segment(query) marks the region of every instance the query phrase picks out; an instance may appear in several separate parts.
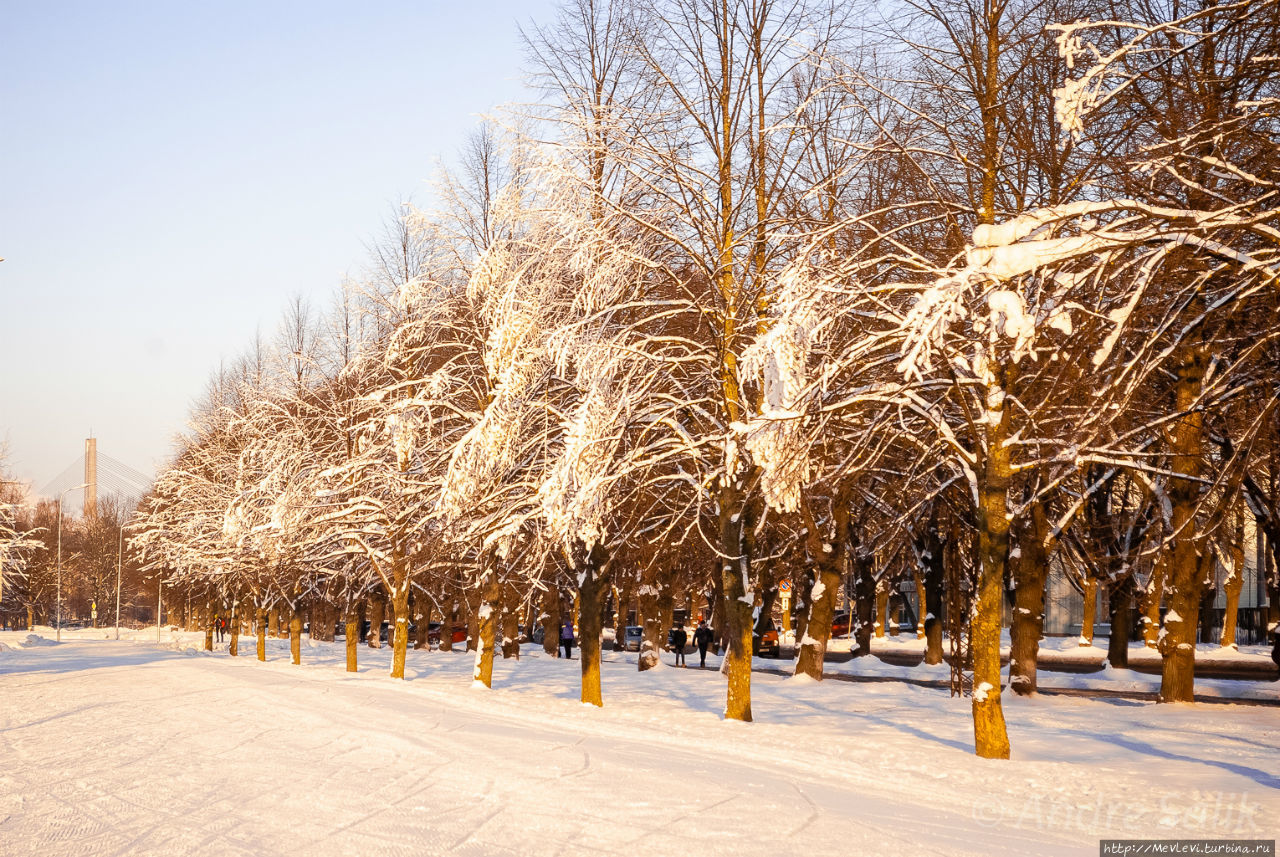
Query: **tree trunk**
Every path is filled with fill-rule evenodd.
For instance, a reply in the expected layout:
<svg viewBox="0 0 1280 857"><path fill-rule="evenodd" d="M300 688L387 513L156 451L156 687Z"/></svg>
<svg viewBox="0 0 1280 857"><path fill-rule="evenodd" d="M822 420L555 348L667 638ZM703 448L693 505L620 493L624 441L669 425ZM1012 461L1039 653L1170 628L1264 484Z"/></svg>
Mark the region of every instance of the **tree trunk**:
<svg viewBox="0 0 1280 857"><path fill-rule="evenodd" d="M430 604L424 596L415 595L412 600L412 610L416 627L416 631L414 639L414 650L429 649L429 626L432 612Z"/></svg>
<svg viewBox="0 0 1280 857"><path fill-rule="evenodd" d="M719 565L712 576L713 582L712 603L711 614L707 622L713 633L712 650L718 656L724 651L726 630L724 589L723 582L723 576L719 571Z"/></svg>
<svg viewBox="0 0 1280 857"><path fill-rule="evenodd" d="M1216 596L1215 575L1216 557L1206 541L1203 546L1204 550L1200 557L1201 572L1200 570L1201 589L1200 608L1198 619L1199 632L1198 641L1204 643L1211 643L1216 642L1217 638L1213 633L1214 610L1213 605Z"/></svg>
<svg viewBox="0 0 1280 857"><path fill-rule="evenodd" d="M289 632L290 630L290 647L293 665L300 665L301 659L301 647L302 619L301 614L296 605L290 605Z"/></svg>
<svg viewBox="0 0 1280 857"><path fill-rule="evenodd" d="M751 721L752 616L754 601L750 588L750 556L747 549L744 515L747 506L737 483L730 483L720 489L721 569L720 578L722 583L724 612L728 650L722 663L722 670L727 678L727 695L724 717L730 720ZM725 479L737 479L736 475L728 475Z"/></svg>
<svg viewBox="0 0 1280 857"><path fill-rule="evenodd" d="M233 599L228 622L229 644L229 655L232 657L238 657L238 647L239 625L240 619L237 608L239 603Z"/></svg>
<svg viewBox="0 0 1280 857"><path fill-rule="evenodd" d="M468 612L467 619L468 635L466 645L466 651L478 651L479 645L480 629L479 612L481 608L482 595L472 592L467 592L465 603Z"/></svg>
<svg viewBox="0 0 1280 857"><path fill-rule="evenodd" d="M202 618L205 629L205 639L204 650L209 651L213 651L214 631L214 612L211 606L207 606L203 612Z"/></svg>
<svg viewBox="0 0 1280 857"><path fill-rule="evenodd" d="M603 547L597 544L591 550L584 569L579 576L579 641L581 665L581 702L602 707L601 670L601 644L605 598L609 590L609 559Z"/></svg>
<svg viewBox="0 0 1280 857"><path fill-rule="evenodd" d="M1163 598L1165 570L1167 561L1167 553L1162 549L1157 555L1143 601L1143 633L1145 648L1158 649L1160 625L1160 609Z"/></svg>
<svg viewBox="0 0 1280 857"><path fill-rule="evenodd" d="M554 585L548 585L543 594L542 609L539 619L544 634L543 647L544 653L549 656L558 658L560 650L559 645L559 629L561 621L561 598L559 588Z"/></svg>
<svg viewBox="0 0 1280 857"><path fill-rule="evenodd" d="M442 613L442 622L439 637L439 649L443 652L452 652L453 646L453 628L458 623L459 603L455 598L449 601L449 609L447 613Z"/></svg>
<svg viewBox="0 0 1280 857"><path fill-rule="evenodd" d="M1079 646L1093 646L1094 631L1096 619L1098 595L1098 582L1093 576L1086 574L1083 583L1083 592L1082 597L1083 601L1082 628L1079 640Z"/></svg>
<svg viewBox="0 0 1280 857"><path fill-rule="evenodd" d="M613 575L614 584L612 590L615 609L614 614L614 634L613 651L623 651L625 644L625 629L629 622L629 613L637 584L634 573Z"/></svg>
<svg viewBox="0 0 1280 857"><path fill-rule="evenodd" d="M661 664L661 653L665 645L665 629L663 619L664 614L670 615L672 599L670 584L657 575L655 579L641 585L639 592L643 620L641 646L637 661L638 671L646 671Z"/></svg>
<svg viewBox="0 0 1280 857"><path fill-rule="evenodd" d="M473 684L478 683L487 688L491 688L501 596L501 588L493 558L491 556L480 582L481 602L476 613L476 621L478 628L475 661L473 672Z"/></svg>
<svg viewBox="0 0 1280 857"><path fill-rule="evenodd" d="M1223 647L1236 648L1236 633L1237 617L1245 567L1243 520L1242 515L1238 515L1231 542L1229 555L1231 566L1224 582L1225 608L1223 626L1219 643Z"/></svg>
<svg viewBox="0 0 1280 857"><path fill-rule="evenodd" d="M264 607L259 606L256 610L257 660L266 662L267 611Z"/></svg>
<svg viewBox="0 0 1280 857"><path fill-rule="evenodd" d="M874 629L874 635L876 639L883 639L888 624L889 584L887 580L878 581L875 600L876 614Z"/></svg>
<svg viewBox="0 0 1280 857"><path fill-rule="evenodd" d="M871 652L871 641L874 630L876 598L876 585L874 564L871 556L866 555L855 549L850 557L854 579L854 603L850 612L851 631L857 648L852 652L854 657L870 656Z"/></svg>
<svg viewBox="0 0 1280 857"><path fill-rule="evenodd" d="M794 656L797 661L800 653L799 646L809 632L808 624L811 611L811 603L810 594L817 579L816 572L810 567L795 570L792 578L794 603L793 608L795 617L794 638L796 645ZM831 632L828 630L828 639Z"/></svg>
<svg viewBox="0 0 1280 857"><path fill-rule="evenodd" d="M922 571L917 570L915 577L917 601L917 608L916 631L917 639L926 639L925 620L926 593L925 588L924 575Z"/></svg>
<svg viewBox="0 0 1280 857"><path fill-rule="evenodd" d="M520 650L519 631L519 608L520 602L518 594L514 586L509 585L504 589L502 603L502 655L504 659L519 659Z"/></svg>
<svg viewBox="0 0 1280 857"><path fill-rule="evenodd" d="M1186 349L1177 367L1176 410L1180 415L1172 433L1172 476L1168 489L1172 510L1172 543L1168 570L1169 606L1159 644L1162 661L1162 678L1158 701L1163 702L1194 702L1194 665L1196 630L1202 586L1199 557L1205 545L1197 532L1195 514L1200 492L1198 482L1203 470L1203 413L1195 408L1200 395L1206 360L1201 349Z"/></svg>
<svg viewBox="0 0 1280 857"><path fill-rule="evenodd" d="M371 648L381 648L381 626L385 618L386 606L386 599L380 592L370 596L369 601L368 618L370 626L367 639L367 645Z"/></svg>
<svg viewBox="0 0 1280 857"><path fill-rule="evenodd" d="M1132 574L1125 574L1123 578L1111 586L1108 599L1110 626L1107 662L1112 668L1127 669L1129 640L1133 629L1133 622L1135 590Z"/></svg>
<svg viewBox="0 0 1280 857"><path fill-rule="evenodd" d="M390 677L403 680L405 668L409 634L409 596L411 587L410 583L409 562L402 549L398 546L393 552L393 567L391 601L393 616L393 655Z"/></svg>
<svg viewBox="0 0 1280 857"><path fill-rule="evenodd" d="M360 639L361 623L357 604L353 601L348 601L344 613L344 639L346 659L346 672L357 672L358 666L358 651Z"/></svg>
<svg viewBox="0 0 1280 857"><path fill-rule="evenodd" d="M271 608L269 612L269 635L274 638L280 638L279 608Z"/></svg>
<svg viewBox="0 0 1280 857"><path fill-rule="evenodd" d="M1017 547L1019 555L1014 563L1015 575L1015 606L1011 629L1010 688L1020 695L1034 695L1037 691L1038 649L1043 632L1045 588L1049 560L1047 546L1049 525L1043 504L1035 501L1017 529Z"/></svg>
<svg viewBox="0 0 1280 857"><path fill-rule="evenodd" d="M808 595L809 610L804 637L800 641L795 670L796 675L805 675L817 681L822 679L826 652L830 639L836 602L843 582L843 567L850 540L849 514L846 503L836 498L833 502L832 532L830 540L824 540L815 532L810 540L811 550L815 550L816 574L812 589ZM816 524L811 516L808 526L816 530Z"/></svg>
<svg viewBox="0 0 1280 857"><path fill-rule="evenodd" d="M922 608L926 643L924 663L930 665L943 664L942 638L943 612L943 588L945 576L945 546L940 534L936 517L931 517L926 530L923 555L924 568L923 576L925 596Z"/></svg>
<svg viewBox="0 0 1280 857"><path fill-rule="evenodd" d="M978 577L970 632L973 661L973 686L972 705L976 755L986 758L1009 758L1010 749L1001 702L1002 671L1000 653L1002 602L1009 541L1008 493L1012 471L1009 448L1005 442L1009 436L1009 410L1004 407L1004 388L993 386L987 393L986 442L979 475L977 520L979 560ZM1012 369L1007 365L1001 369L1007 373Z"/></svg>

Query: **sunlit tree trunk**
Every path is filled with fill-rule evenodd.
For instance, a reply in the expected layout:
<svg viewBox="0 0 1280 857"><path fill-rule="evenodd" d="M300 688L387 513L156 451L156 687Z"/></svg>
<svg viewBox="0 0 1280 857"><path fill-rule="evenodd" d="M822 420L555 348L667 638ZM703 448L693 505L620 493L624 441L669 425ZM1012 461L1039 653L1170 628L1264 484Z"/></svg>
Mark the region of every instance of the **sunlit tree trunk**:
<svg viewBox="0 0 1280 857"><path fill-rule="evenodd" d="M240 617L238 611L238 599L233 597L228 624L229 640L229 655L232 657L238 657L238 639L240 628Z"/></svg>
<svg viewBox="0 0 1280 857"><path fill-rule="evenodd" d="M403 679L405 668L409 634L409 598L411 586L410 563L401 543L398 539L392 555L392 578L391 601L394 622L393 652L391 672L391 678Z"/></svg>
<svg viewBox="0 0 1280 857"><path fill-rule="evenodd" d="M1157 649L1160 629L1160 612L1164 591L1164 581L1167 557L1166 551L1161 550L1155 560L1151 576L1143 598L1143 635L1146 648Z"/></svg>
<svg viewBox="0 0 1280 857"><path fill-rule="evenodd" d="M720 491L721 550L726 554L721 559L721 578L728 649L722 662L722 671L726 675L728 688L724 717L731 720L751 721L752 612L754 600L749 587L750 573L750 557L746 550L743 514L745 510L744 498L736 484L732 483Z"/></svg>
<svg viewBox="0 0 1280 857"><path fill-rule="evenodd" d="M346 672L357 672L358 666L358 651L360 639L361 622L359 617L358 604L353 600L348 600L346 604L343 617L344 621L344 644L346 659Z"/></svg>
<svg viewBox="0 0 1280 857"><path fill-rule="evenodd" d="M917 639L926 639L925 622L925 614L926 594L925 589L924 576L921 571L917 570L915 575L917 612L916 631Z"/></svg>
<svg viewBox="0 0 1280 857"><path fill-rule="evenodd" d="M294 665L300 665L301 659L302 617L295 601L289 605L290 609L289 624L291 657Z"/></svg>
<svg viewBox="0 0 1280 857"><path fill-rule="evenodd" d="M214 633L214 611L211 603L204 608L202 617L205 630L205 638L204 649L207 651L213 651Z"/></svg>
<svg viewBox="0 0 1280 857"><path fill-rule="evenodd" d="M579 574L579 638L581 666L581 702L602 707L601 666L601 644L605 599L609 589L609 558L604 548L597 544L591 549L584 567Z"/></svg>
<svg viewBox="0 0 1280 857"><path fill-rule="evenodd" d="M1236 628L1245 567L1243 520L1242 514L1237 511L1235 526L1232 533L1229 552L1230 560L1230 568L1223 587L1225 596L1225 609L1223 626L1220 641L1220 646L1236 648Z"/></svg>
<svg viewBox="0 0 1280 857"><path fill-rule="evenodd" d="M840 498L833 501L831 539L824 539L819 535L812 515L808 515L808 526L814 536L809 540L817 568L812 590L808 595L809 612L804 636L799 642L795 675L806 675L815 680L822 680L826 652L829 642L836 603L843 581L843 568L850 537L849 512L846 503Z"/></svg>
<svg viewBox="0 0 1280 857"><path fill-rule="evenodd" d="M492 686L492 678L500 610L501 588L494 558L490 557L482 576L479 587L481 598L476 614L478 636L473 674L473 683L479 683L488 688Z"/></svg>
<svg viewBox="0 0 1280 857"><path fill-rule="evenodd" d="M1083 603L1082 626L1079 642L1080 646L1092 646L1093 642L1098 600L1098 581L1090 574L1086 572L1083 582Z"/></svg>
<svg viewBox="0 0 1280 857"><path fill-rule="evenodd" d="M888 580L882 580L878 582L876 593L876 616L874 630L875 639L883 639L886 635L889 618L890 584Z"/></svg>
<svg viewBox="0 0 1280 857"><path fill-rule="evenodd" d="M1201 348L1185 348L1177 366L1176 411L1180 414L1172 433L1172 477L1168 489L1172 507L1172 543L1168 563L1169 607L1158 647L1162 657L1162 680L1158 698L1160 702L1194 702L1194 663L1196 635L1202 589L1199 558L1203 540L1197 532L1195 514L1200 494L1199 482L1203 470L1204 414L1197 409L1207 358Z"/></svg>
<svg viewBox="0 0 1280 857"><path fill-rule="evenodd" d="M1000 648L1003 589L1009 545L1008 495L1012 473L1009 439L1010 408L1006 406L1005 381L1014 371L1008 364L1002 366L989 355L989 370L1000 377L991 381L986 392L986 419L982 428L985 438L978 474L978 500L977 517L979 565L971 628L971 649L973 657L973 688L972 705L976 754L986 758L1009 758L1010 749L1001 701L1002 674Z"/></svg>

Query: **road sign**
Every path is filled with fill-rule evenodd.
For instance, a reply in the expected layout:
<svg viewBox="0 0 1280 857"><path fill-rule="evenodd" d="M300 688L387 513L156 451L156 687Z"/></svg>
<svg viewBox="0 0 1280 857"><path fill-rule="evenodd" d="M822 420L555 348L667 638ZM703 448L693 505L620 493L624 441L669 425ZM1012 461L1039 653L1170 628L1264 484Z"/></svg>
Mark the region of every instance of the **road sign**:
<svg viewBox="0 0 1280 857"><path fill-rule="evenodd" d="M96 601L91 601L91 618L96 620L97 616L97 612Z"/></svg>
<svg viewBox="0 0 1280 857"><path fill-rule="evenodd" d="M792 585L790 580L783 580L779 585L779 589L780 593L784 594L789 594L792 589Z"/></svg>

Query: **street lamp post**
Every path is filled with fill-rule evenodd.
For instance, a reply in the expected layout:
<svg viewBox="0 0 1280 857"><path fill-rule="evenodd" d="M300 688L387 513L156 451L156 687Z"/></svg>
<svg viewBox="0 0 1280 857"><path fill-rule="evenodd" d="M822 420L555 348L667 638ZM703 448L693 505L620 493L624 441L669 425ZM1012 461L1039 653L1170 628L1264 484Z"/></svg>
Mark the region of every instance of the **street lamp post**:
<svg viewBox="0 0 1280 857"><path fill-rule="evenodd" d="M119 529L117 572L116 612L115 633L115 639L119 641L120 619L121 581L122 551L123 531L124 527L122 523Z"/></svg>
<svg viewBox="0 0 1280 857"><path fill-rule="evenodd" d="M68 492L88 487L88 482L64 490L59 494L57 508L58 521L57 538L57 574L56 619L57 623L56 634L56 640L60 643L61 624L61 539L62 507L63 499Z"/></svg>

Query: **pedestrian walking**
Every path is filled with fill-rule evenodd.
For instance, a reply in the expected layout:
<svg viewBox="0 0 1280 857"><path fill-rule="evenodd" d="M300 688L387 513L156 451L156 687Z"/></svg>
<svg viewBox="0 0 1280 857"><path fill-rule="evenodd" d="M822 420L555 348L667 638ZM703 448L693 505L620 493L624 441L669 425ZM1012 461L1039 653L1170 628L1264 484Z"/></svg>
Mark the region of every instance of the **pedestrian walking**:
<svg viewBox="0 0 1280 857"><path fill-rule="evenodd" d="M687 641L687 633L682 626L675 626L671 634L672 647L675 653L675 666L687 666L685 659L685 648Z"/></svg>
<svg viewBox="0 0 1280 857"><path fill-rule="evenodd" d="M705 659L713 637L712 631L706 624L705 620L700 620L698 627L695 631L694 636L694 642L698 649L700 657L700 667L705 668Z"/></svg>
<svg viewBox="0 0 1280 857"><path fill-rule="evenodd" d="M560 644L563 649L565 658L569 660L572 656L572 650L574 642L574 631L572 621L565 620L562 624L560 632Z"/></svg>
<svg viewBox="0 0 1280 857"><path fill-rule="evenodd" d="M220 615L215 615L214 626L217 642L222 642L224 633L224 621Z"/></svg>

